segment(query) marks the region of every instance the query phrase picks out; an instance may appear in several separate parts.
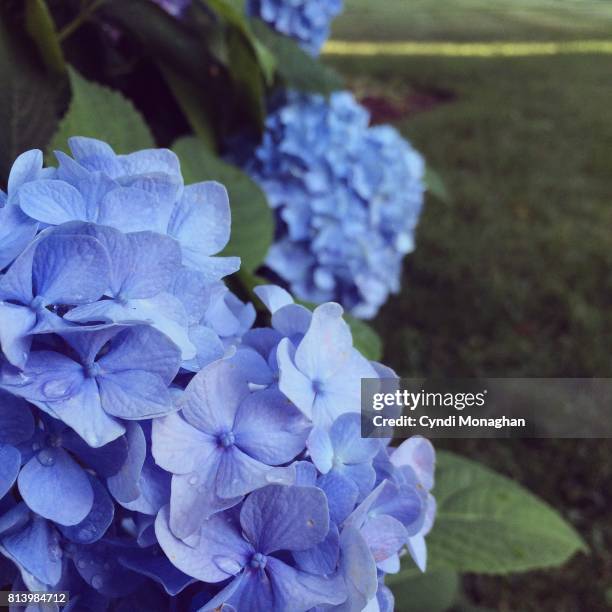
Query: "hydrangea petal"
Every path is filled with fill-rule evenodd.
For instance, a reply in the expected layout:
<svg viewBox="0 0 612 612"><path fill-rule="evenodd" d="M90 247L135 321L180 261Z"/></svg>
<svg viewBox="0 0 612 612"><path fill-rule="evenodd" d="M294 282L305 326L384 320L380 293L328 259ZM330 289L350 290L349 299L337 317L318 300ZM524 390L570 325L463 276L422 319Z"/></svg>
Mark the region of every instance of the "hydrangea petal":
<svg viewBox="0 0 612 612"><path fill-rule="evenodd" d="M303 450L308 431L308 425L306 421L290 402L280 393L276 390L263 390L250 395L241 403L236 414L234 430L237 445L255 459L270 465L278 465L292 460Z"/></svg>
<svg viewBox="0 0 612 612"><path fill-rule="evenodd" d="M124 232L137 232L149 230L165 234L167 219L167 204L159 200L145 190L134 187L120 187L109 192L100 203L97 223L117 228Z"/></svg>
<svg viewBox="0 0 612 612"><path fill-rule="evenodd" d="M98 299L109 286L109 264L107 255L101 244L93 238L85 236L65 236L51 234L39 243L34 254L32 269L33 281L39 295L45 297L47 303L80 304Z"/></svg>
<svg viewBox="0 0 612 612"><path fill-rule="evenodd" d="M231 217L228 194L224 186L216 182L211 181L199 183L186 187L181 200L174 211L168 229L168 233L180 242L183 250L185 264L198 269L200 264L205 262L208 257L222 250L228 242L230 234Z"/></svg>
<svg viewBox="0 0 612 612"><path fill-rule="evenodd" d="M323 492L315 487L306 487L275 485L270 485L252 493L245 501L241 509L240 520L243 530L257 550L265 554L280 550L305 550L323 541L329 531L329 515L327 501Z"/></svg>
<svg viewBox="0 0 612 612"><path fill-rule="evenodd" d="M23 467L19 475L18 482L19 491L27 505L34 511L44 517L66 526L79 524L89 513L93 505L94 495L92 487L86 474L64 450L56 448L45 447ZM62 496L62 503L58 504L56 497L59 491Z"/></svg>
<svg viewBox="0 0 612 612"><path fill-rule="evenodd" d="M28 334L32 329L36 321L36 315L29 309L7 303L0 302L0 345L5 356L12 365L20 368L24 367L28 357L32 339Z"/></svg>
<svg viewBox="0 0 612 612"><path fill-rule="evenodd" d="M14 260L27 246L34 237L38 228L38 223L25 215L18 206L10 204L0 208L0 270L4 268Z"/></svg>
<svg viewBox="0 0 612 612"><path fill-rule="evenodd" d="M97 379L102 407L107 414L119 418L131 420L140 420L162 416L171 412L174 408L167 386L159 376L148 372L137 370L129 370L120 372L105 374Z"/></svg>
<svg viewBox="0 0 612 612"><path fill-rule="evenodd" d="M198 545L194 547L188 545L173 535L169 525L169 514L168 507L164 507L158 514L155 527L158 540L165 553L173 562L175 566L186 574L202 581L215 583L223 581L240 572L241 568L246 564L249 556L253 550L241 535L239 529L220 515L216 515L204 522Z"/></svg>
<svg viewBox="0 0 612 612"><path fill-rule="evenodd" d="M195 471L199 465L205 464L217 447L216 439L189 424L178 413L172 413L165 417L154 420L152 426L152 454L158 464L163 468L175 474L186 474Z"/></svg>
<svg viewBox="0 0 612 612"><path fill-rule="evenodd" d="M229 362L224 360L210 364L192 379L177 406L183 410L183 415L188 422L200 430L213 435L226 431L232 430L237 409L242 402L250 393L247 383L236 367Z"/></svg>
<svg viewBox="0 0 612 612"><path fill-rule="evenodd" d="M75 220L84 221L94 220L88 217L86 202L76 188L64 181L53 179L42 179L24 184L19 190L19 204L23 212L35 220L51 225L58 225Z"/></svg>
<svg viewBox="0 0 612 612"><path fill-rule="evenodd" d="M38 178L43 166L43 152L37 149L33 149L20 154L15 160L10 171L8 181L8 193L11 195L15 194L22 185Z"/></svg>
<svg viewBox="0 0 612 612"><path fill-rule="evenodd" d="M7 445L0 444L0 500L10 490L18 476L21 465L21 454L15 447Z"/></svg>
<svg viewBox="0 0 612 612"><path fill-rule="evenodd" d="M270 579L274 593L275 609L279 611L290 609L296 612L305 612L317 605L337 605L345 601L347 596L341 576L324 577L300 571L271 556L268 561Z"/></svg>
<svg viewBox="0 0 612 612"><path fill-rule="evenodd" d="M25 527L2 537L1 544L15 561L28 572L45 585L54 586L59 582L62 572L62 556L58 535L48 522L41 518L36 517Z"/></svg>
<svg viewBox="0 0 612 612"><path fill-rule="evenodd" d="M214 451L206 463L199 466L198 471L190 474L180 474L172 476L171 493L170 522L171 531L177 536L184 539L196 533L201 526L203 521L222 510L233 507L241 501L242 496L221 498L216 491L216 480L220 457L218 453Z"/></svg>
<svg viewBox="0 0 612 612"><path fill-rule="evenodd" d="M94 496L91 510L85 518L77 524L72 526L59 526L60 530L64 536L73 542L80 544L91 544L101 539L111 524L114 516L114 506L113 501L102 484L97 479L90 475L89 480L93 490Z"/></svg>

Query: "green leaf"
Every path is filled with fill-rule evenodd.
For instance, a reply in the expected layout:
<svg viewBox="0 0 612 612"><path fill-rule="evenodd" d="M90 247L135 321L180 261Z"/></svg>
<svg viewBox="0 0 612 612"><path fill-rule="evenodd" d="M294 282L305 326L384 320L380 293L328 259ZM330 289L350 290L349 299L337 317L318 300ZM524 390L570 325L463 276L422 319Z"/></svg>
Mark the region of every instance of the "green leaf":
<svg viewBox="0 0 612 612"><path fill-rule="evenodd" d="M180 158L182 171L187 184L207 180L217 180L228 189L232 214L232 223L231 240L224 251L224 255L236 255L242 258L241 270L252 272L262 263L272 242L274 226L272 212L263 193L257 184L241 170L221 160L199 140L193 137L185 137L174 143L173 150Z"/></svg>
<svg viewBox="0 0 612 612"><path fill-rule="evenodd" d="M171 67L160 64L160 69L166 81L182 111L187 118L195 134L212 150L216 149L215 131L211 122L211 116L212 112L208 105L207 101L201 88L191 81L185 78Z"/></svg>
<svg viewBox="0 0 612 612"><path fill-rule="evenodd" d="M58 118L66 96L66 80L48 74L40 62L35 48L4 11L5 7L0 7L0 81L2 85L2 94L0 103L0 182L5 183L11 166L15 158L26 150L34 148L44 149L57 126Z"/></svg>
<svg viewBox="0 0 612 612"><path fill-rule="evenodd" d="M501 574L524 571L561 565L575 553L588 550L579 534L551 507L511 480L477 463L449 452L439 451L434 492L439 506L435 524L427 540L430 570L450 569L462 572L472 572L488 574Z"/></svg>
<svg viewBox="0 0 612 612"><path fill-rule="evenodd" d="M382 340L373 328L363 321L345 313L345 319L352 331L354 345L367 359L375 361L380 361L383 349Z"/></svg>
<svg viewBox="0 0 612 612"><path fill-rule="evenodd" d="M57 36L56 28L47 6L45 0L26 0L25 19L26 17L26 29L29 34L38 48L41 56L46 65L53 71L60 74L66 73L66 66L62 50L59 42Z"/></svg>
<svg viewBox="0 0 612 612"><path fill-rule="evenodd" d="M391 589L395 598L395 612L444 612L454 603L459 590L460 582L458 574L453 571L442 571L422 573L416 571L402 571L397 574L388 574L385 582Z"/></svg>
<svg viewBox="0 0 612 612"><path fill-rule="evenodd" d="M261 71L260 71L256 55L247 38L239 30L230 30L228 34L230 73L236 87L238 99L242 101L241 107L253 119L260 131L262 131L266 113L265 102L265 88Z"/></svg>
<svg viewBox="0 0 612 612"><path fill-rule="evenodd" d="M250 25L245 16L244 5L243 0L202 0L204 4L214 11L217 15L221 17L229 24L240 31L248 41L256 57L263 76L268 84L272 83L276 66L276 60L274 56L256 36L252 32Z"/></svg>
<svg viewBox="0 0 612 612"><path fill-rule="evenodd" d="M438 199L447 204L451 203L451 197L442 178L439 173L434 170L429 166L426 167L424 180L427 190Z"/></svg>
<svg viewBox="0 0 612 612"><path fill-rule="evenodd" d="M100 139L110 144L117 153L126 153L139 149L153 147L155 143L150 131L144 120L133 104L118 92L86 80L74 68L68 67L72 92L72 100L69 108L52 140L50 151L57 149L67 151L67 139L72 136L86 136Z"/></svg>
<svg viewBox="0 0 612 612"><path fill-rule="evenodd" d="M252 19L251 26L257 37L276 58L277 71L287 87L301 91L328 94L344 87L342 78L334 71L306 53L290 38L275 32L260 20Z"/></svg>

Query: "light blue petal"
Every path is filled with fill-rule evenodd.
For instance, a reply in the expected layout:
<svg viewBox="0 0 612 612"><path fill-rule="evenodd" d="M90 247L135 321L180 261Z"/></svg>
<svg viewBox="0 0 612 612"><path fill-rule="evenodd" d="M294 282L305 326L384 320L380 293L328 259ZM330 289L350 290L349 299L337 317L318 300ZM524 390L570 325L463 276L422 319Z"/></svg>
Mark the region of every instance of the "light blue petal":
<svg viewBox="0 0 612 612"><path fill-rule="evenodd" d="M319 488L276 485L270 485L252 493L245 501L241 509L240 520L242 528L247 537L259 552L266 554L281 550L305 550L323 541L329 531L329 512L325 495Z"/></svg>
<svg viewBox="0 0 612 612"><path fill-rule="evenodd" d="M200 465L205 465L211 455L217 448L217 439L197 429L188 423L178 413L172 413L165 417L154 420L152 424L152 453L158 465L175 474L187 474L197 470Z"/></svg>
<svg viewBox="0 0 612 612"><path fill-rule="evenodd" d="M93 490L94 496L91 510L87 516L78 524L71 526L59 526L60 530L65 537L78 544L92 544L102 538L112 522L114 515L114 503L103 485L93 476L89 475L89 480Z"/></svg>
<svg viewBox="0 0 612 612"><path fill-rule="evenodd" d="M191 380L178 404L183 411L183 415L190 424L204 432L214 436L221 433L231 431L234 424L234 419L239 406L250 393L247 383L236 367L229 362L221 360L206 367Z"/></svg>
<svg viewBox="0 0 612 612"><path fill-rule="evenodd" d="M32 340L30 334L36 321L36 316L30 309L0 301L0 346L4 355L9 362L16 367L21 368L25 366L29 353Z"/></svg>
<svg viewBox="0 0 612 612"><path fill-rule="evenodd" d="M319 576L297 570L278 559L272 557L268 559L269 575L273 587L274 599L274 610L282 611L289 609L296 612L305 612L318 605L334 605L341 604L347 597L345 586L341 576L335 575L331 577Z"/></svg>
<svg viewBox="0 0 612 612"><path fill-rule="evenodd" d="M292 297L286 290L274 285L261 285L254 288L254 292L264 304L271 314L274 314L276 311L284 306L295 303Z"/></svg>
<svg viewBox="0 0 612 612"><path fill-rule="evenodd" d="M88 515L92 508L94 496L92 487L84 470L74 462L68 454L60 448L45 447L24 466L19 475L18 482L19 491L27 505L39 515L63 525L74 525L80 522ZM62 503L58 503L57 494L61 494Z"/></svg>
<svg viewBox="0 0 612 612"><path fill-rule="evenodd" d="M96 239L85 236L65 236L51 234L37 245L32 267L33 282L39 296L44 296L46 303L81 304L97 300L109 286L109 263L107 254L102 246Z"/></svg>
<svg viewBox="0 0 612 612"><path fill-rule="evenodd" d="M127 440L127 455L125 461L117 473L108 478L107 483L110 493L121 503L127 503L135 500L140 496L139 482L144 463L146 458L147 448L146 439L142 428L138 423L130 422L127 426L126 436Z"/></svg>
<svg viewBox="0 0 612 612"><path fill-rule="evenodd" d="M24 214L18 206L11 204L0 208L0 269L4 268L14 260L27 246L33 240L38 228L38 222L31 219Z"/></svg>
<svg viewBox="0 0 612 612"><path fill-rule="evenodd" d="M90 221L85 201L77 189L64 181L52 179L42 179L24 184L19 190L19 204L22 211L31 218L50 225L58 225L72 221Z"/></svg>
<svg viewBox="0 0 612 612"><path fill-rule="evenodd" d="M277 357L280 374L279 379L279 388L297 407L307 418L312 419L313 412L312 411L314 401L316 396L312 381L301 372L296 366L293 360L294 349L289 340L286 338L279 343L277 350Z"/></svg>
<svg viewBox="0 0 612 612"><path fill-rule="evenodd" d="M4 536L1 541L2 545L14 560L28 572L45 585L54 586L59 582L62 574L62 552L59 542L59 535L47 521L39 517L34 517L28 525L21 529Z"/></svg>
<svg viewBox="0 0 612 612"><path fill-rule="evenodd" d="M97 382L99 389L102 408L108 414L118 418L133 420L142 420L165 415L174 410L171 396L166 383L157 375L149 372L137 370L129 370L110 373L97 377Z"/></svg>
<svg viewBox="0 0 612 612"><path fill-rule="evenodd" d="M97 223L117 228L126 233L150 230L159 233L165 233L167 222L167 205L142 189L135 187L121 187L108 192L100 203L98 212Z"/></svg>
<svg viewBox="0 0 612 612"><path fill-rule="evenodd" d="M38 178L43 166L43 155L41 150L34 149L25 152L19 155L14 162L9 173L8 184L8 190L9 196L14 195L21 186L26 183L34 180Z"/></svg>
<svg viewBox="0 0 612 612"><path fill-rule="evenodd" d="M199 580L215 583L223 581L239 573L248 560L253 550L243 538L238 528L221 515L217 515L205 521L202 527L199 543L195 546L190 546L177 538L172 534L169 524L169 512L167 506L158 513L155 527L158 540L165 553L173 562L175 566L186 574Z"/></svg>
<svg viewBox="0 0 612 612"><path fill-rule="evenodd" d="M234 430L236 445L253 458L269 465L278 465L291 461L303 450L309 430L309 426L306 420L296 408L278 390L263 390L250 395L241 403L236 414Z"/></svg>
<svg viewBox="0 0 612 612"><path fill-rule="evenodd" d="M231 216L228 196L225 187L218 183L212 181L194 184L186 187L181 200L175 208L168 229L168 233L180 242L184 256L184 263L199 270L200 264L205 263L208 257L217 253L223 249L228 242L230 234Z"/></svg>

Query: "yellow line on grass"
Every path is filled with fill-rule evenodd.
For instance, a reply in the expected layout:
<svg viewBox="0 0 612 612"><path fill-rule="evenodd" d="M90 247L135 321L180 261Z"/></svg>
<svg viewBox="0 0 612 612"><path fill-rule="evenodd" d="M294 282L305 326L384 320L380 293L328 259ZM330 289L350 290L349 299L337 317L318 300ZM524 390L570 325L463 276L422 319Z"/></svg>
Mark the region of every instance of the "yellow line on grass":
<svg viewBox="0 0 612 612"><path fill-rule="evenodd" d="M612 54L612 41L602 40L588 40L553 42L496 42L474 43L434 42L374 42L329 40L323 49L323 53L327 55L343 55L364 56L379 55L412 56L498 57L545 56L565 54Z"/></svg>

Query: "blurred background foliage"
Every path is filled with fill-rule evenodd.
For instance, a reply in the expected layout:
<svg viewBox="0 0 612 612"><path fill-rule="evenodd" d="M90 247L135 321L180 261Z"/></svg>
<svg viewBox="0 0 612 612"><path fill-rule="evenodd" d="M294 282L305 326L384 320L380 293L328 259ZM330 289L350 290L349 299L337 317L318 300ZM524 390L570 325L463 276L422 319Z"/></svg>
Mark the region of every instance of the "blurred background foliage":
<svg viewBox="0 0 612 612"><path fill-rule="evenodd" d="M233 238L227 250L243 257L243 270L233 285L246 296L259 281L255 274L271 241L273 222L263 194L248 177L219 158L228 139L261 133L267 96L278 86L327 93L347 84L371 111L375 122L393 122L428 159L431 193L417 235L417 250L406 260L402 294L389 301L373 324L383 343L367 325L352 320L356 343L371 358L378 358L384 345L384 361L405 376L608 376L612 335L612 252L610 242L612 179L611 54L589 54L486 58L421 55L326 56L319 63L262 24L245 20L239 0L194 0L188 21L175 20L148 0L5 0L0 6L0 82L5 86L0 104L0 184L17 153L29 148L64 148L66 136L77 133L106 139L120 152L153 145L172 147L181 156L186 180L218 179L228 185L233 207ZM392 580L399 610L602 610L612 605L612 564L611 545L612 455L607 441L462 441L436 444L476 459L510 477L511 481L450 452L441 451L437 488L441 515L430 538L430 572L423 577L408 569ZM612 30L612 6L604 0L390 0L383 3L346 0L346 12L335 22L334 39L345 41L558 41L607 38ZM561 570L545 570L502 577L483 577L557 565L587 548ZM542 496L549 506L527 493L521 484ZM568 526L550 506L556 508L578 531Z"/></svg>
<svg viewBox="0 0 612 612"><path fill-rule="evenodd" d="M609 377L612 364L612 120L612 54L565 54L549 56L506 57L374 56L329 56L325 59L345 76L379 121L394 121L440 174L453 200L446 204L430 197L417 234L417 247L405 266L402 294L388 302L374 324L384 340L385 360L405 375ZM436 443L479 460L534 490L571 521L588 543L591 555L578 555L561 569L498 577L466 575L461 588L448 572L429 576L430 588L439 593L442 607L454 600L457 609L594 611L612 609L612 449L608 440L460 441ZM334 39L350 41L564 41L611 38L612 3L594 0L437 0L389 0L381 5L359 0L348 0L346 11L334 24ZM418 598L412 606L398 609L426 609Z"/></svg>

